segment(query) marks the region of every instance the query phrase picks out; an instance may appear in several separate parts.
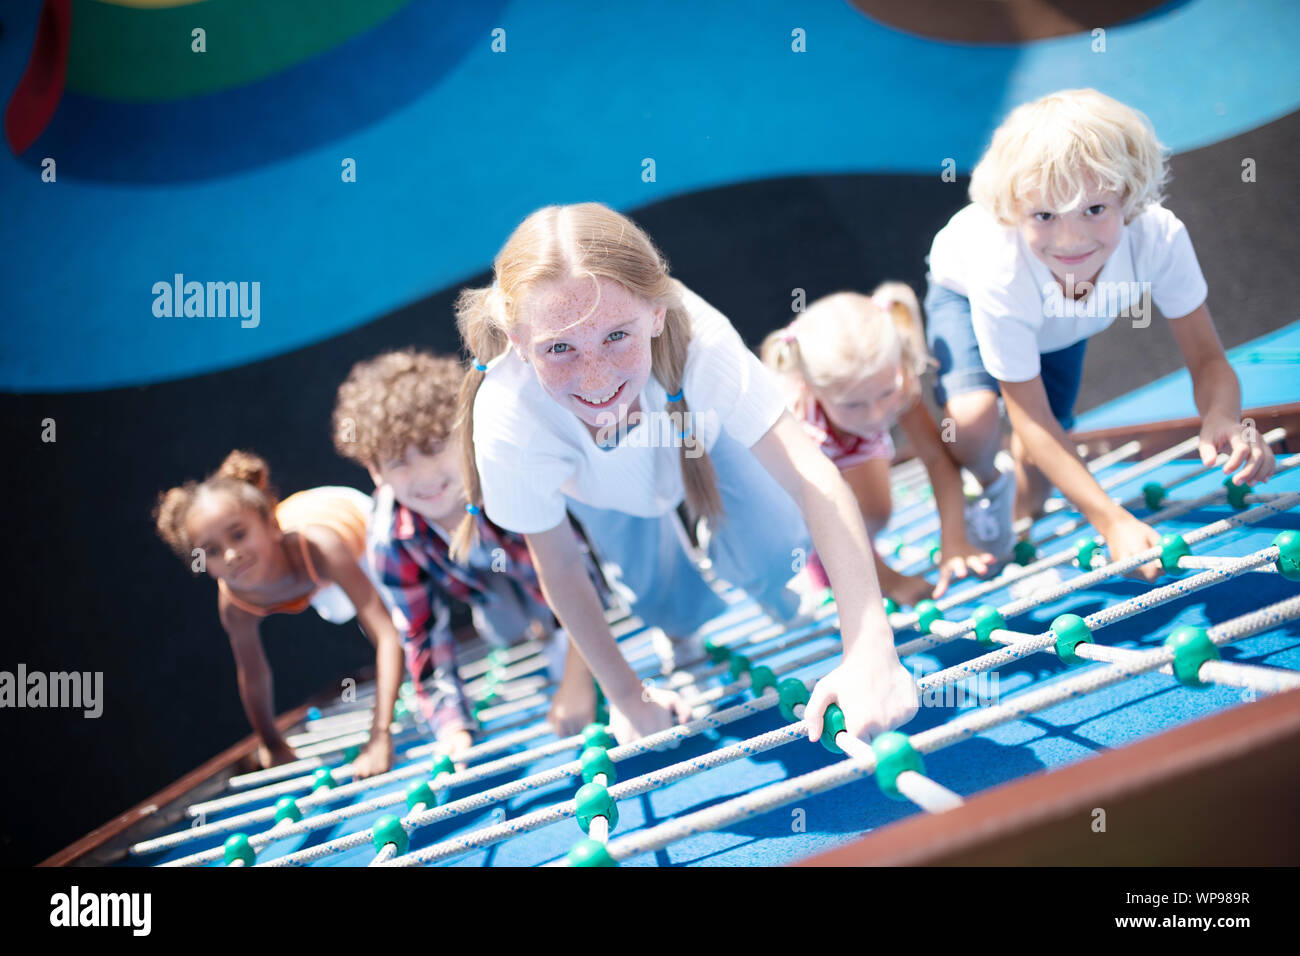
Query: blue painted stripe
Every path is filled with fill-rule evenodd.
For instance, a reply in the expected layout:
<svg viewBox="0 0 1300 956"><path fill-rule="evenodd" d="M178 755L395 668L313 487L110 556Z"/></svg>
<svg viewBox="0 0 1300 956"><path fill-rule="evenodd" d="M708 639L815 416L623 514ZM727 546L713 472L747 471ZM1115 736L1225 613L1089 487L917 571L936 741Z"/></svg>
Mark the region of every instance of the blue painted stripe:
<svg viewBox="0 0 1300 956"><path fill-rule="evenodd" d="M1241 382L1243 408L1255 407L1300 401L1300 322L1295 322L1278 331L1256 339L1228 351L1227 355ZM1076 428L1080 431L1123 426L1173 418L1192 417L1198 414L1193 398L1190 373L1184 368L1076 417Z"/></svg>
<svg viewBox="0 0 1300 956"><path fill-rule="evenodd" d="M1091 84L1146 111L1169 146L1182 151L1231 136L1291 112L1300 100L1300 8L1288 0L1188 2L1107 32L1105 53L1094 53L1087 34L1008 48L930 42L876 24L838 0L792 10L776 0L758 0L739 11L731 5L580 3L560 17L550 5L514 4L501 15L508 52L494 55L488 34L440 81L402 109L299 154L217 180L133 187L90 181L65 165L56 184L41 184L29 161L0 154L0 235L4 240L7 320L0 331L0 388L22 392L92 389L172 379L274 356L345 331L482 271L510 229L529 211L547 203L599 199L623 210L735 181L821 172L937 172L947 156L968 171L1009 106L1057 88ZM255 330L228 319L154 318L151 287L177 273L199 280L261 282L261 321ZM19 10L0 45L0 87L12 88L23 67L35 19ZM318 95L347 110L347 75ZM345 186L338 175L343 157L357 158L359 182ZM791 53L791 30L805 29L808 53ZM254 138L292 134L294 115ZM642 182L642 159L656 161L657 182ZM232 115L232 135L245 135Z"/></svg>

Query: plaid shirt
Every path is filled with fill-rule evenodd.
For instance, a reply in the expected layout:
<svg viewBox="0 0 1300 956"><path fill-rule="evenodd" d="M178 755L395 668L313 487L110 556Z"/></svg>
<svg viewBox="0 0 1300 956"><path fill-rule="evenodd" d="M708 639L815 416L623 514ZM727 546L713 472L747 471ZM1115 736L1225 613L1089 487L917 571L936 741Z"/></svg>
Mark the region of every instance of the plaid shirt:
<svg viewBox="0 0 1300 956"><path fill-rule="evenodd" d="M481 515L477 517L480 540L479 556L488 555L493 567L504 558L502 569L485 572L468 564L452 562L447 541L428 520L394 501L391 489L385 487L375 494L375 509L367 542L368 557L378 586L403 642L407 665L425 717L439 737L451 732L476 726L456 668L456 648L450 625L450 598L469 604L483 604L487 593L482 574L505 573L520 583L541 605L546 606L524 537L500 528ZM432 695L422 683L431 670L434 676Z"/></svg>

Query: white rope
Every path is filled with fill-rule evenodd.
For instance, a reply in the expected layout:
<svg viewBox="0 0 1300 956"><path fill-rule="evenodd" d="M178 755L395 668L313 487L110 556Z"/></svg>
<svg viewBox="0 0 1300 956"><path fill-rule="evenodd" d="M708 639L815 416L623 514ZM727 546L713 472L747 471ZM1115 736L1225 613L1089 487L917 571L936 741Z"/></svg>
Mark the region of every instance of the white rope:
<svg viewBox="0 0 1300 956"><path fill-rule="evenodd" d="M825 768L784 781L706 809L674 819L609 843L608 854L617 861L649 852L694 835L724 827L758 815L802 797L811 796L874 772L874 763L852 757ZM1142 653L1140 658L1128 663L1095 668L1073 677L1017 695L1012 702L978 709L910 738L914 748L921 753L932 752L995 726L1117 683L1173 661L1173 649L1162 648ZM1300 596L1234 619L1210 630L1210 639L1217 644L1236 640L1300 615Z"/></svg>
<svg viewBox="0 0 1300 956"><path fill-rule="evenodd" d="M1111 562L1026 598L1010 602L998 609L1006 617L1013 617L1138 567L1161 556L1161 548L1154 547L1118 562ZM1191 547L1207 539L1286 511L1300 502L1300 492L1281 495L1277 500L1207 525L1183 535L1184 541ZM938 620L931 625L931 635L915 638L899 646L899 656L914 654L931 648L974 630L973 618L956 624ZM960 604L970 603L967 595L978 597L1001 588L977 586L963 593ZM917 622L917 614L895 615L898 630ZM1049 559L1053 564L1066 564L1073 556L1070 551L1063 551ZM1300 464L1300 456L1294 458Z"/></svg>
<svg viewBox="0 0 1300 956"><path fill-rule="evenodd" d="M609 751L611 759L676 745L682 739L744 717L774 705L775 699L766 703L766 694L763 700L751 701L711 714L705 713L690 722ZM218 833L235 831L274 815L274 808L264 808L255 811L134 845L129 852L140 856ZM576 736L448 776L438 785L448 788L474 782L484 777L523 765L554 753L580 745L582 737ZM306 818L293 825L292 833L310 832L400 802L403 798L400 792L377 797L360 804ZM299 807L339 800L361 789L372 789L379 782L386 783L420 774L426 770L422 767L408 767L343 787L319 791L299 801ZM551 771L432 810L439 819L470 811L483 805L472 801L486 794L500 792L502 800L516 794L512 787L528 783L520 792L546 785L572 773L553 778ZM311 848L312 859L353 848L365 842L354 835ZM197 865L219 857L221 850L216 848L163 864L167 866ZM250 837L250 843L256 847L268 841L264 834ZM412 826L426 825L431 820L413 819ZM744 675L744 681L733 685L738 690L747 685L748 675ZM797 662L780 668L781 673L801 664ZM580 772L580 764L576 760L564 767L577 767Z"/></svg>
<svg viewBox="0 0 1300 956"><path fill-rule="evenodd" d="M430 809L409 821L414 826L424 826L492 805L541 787L581 774L581 762L574 760L448 803L440 807ZM751 700L712 714L699 717L687 722L608 750L609 757L616 762L625 758L674 747L690 737L768 709L778 703L774 695L764 695L762 699ZM366 831L343 837L267 862L266 866L305 865L332 854L363 845L368 838Z"/></svg>
<svg viewBox="0 0 1300 956"><path fill-rule="evenodd" d="M1154 590L1109 607L1083 618L1084 624L1091 630L1116 622L1219 581L1227 580L1256 563L1276 558L1277 548L1269 547L1237 560L1237 567L1219 568ZM942 685L958 682L978 673L994 669L1055 646L1056 637L1050 630L1036 636L1001 629L992 631L992 640L1011 641L1005 646L928 675L927 679Z"/></svg>
<svg viewBox="0 0 1300 956"><path fill-rule="evenodd" d="M1294 494L1280 496L1276 501L1269 503L1268 510L1273 511L1284 510L1294 504L1297 499L1300 499L1300 495ZM1254 513L1248 512L1244 514L1235 516L1234 518L1229 519L1225 522L1219 522L1215 524L1226 526L1214 533L1220 533L1228 527L1237 526L1241 524L1247 523L1245 519L1247 515ZM1193 532L1185 537L1189 544L1193 543L1193 537L1197 535L1201 537L1209 537L1209 529L1216 527L1211 525L1203 529L1198 529L1198 532ZM340 792L343 788L338 789L322 794L322 803L326 800L336 800L345 795ZM1055 600L1055 598L1045 595L1036 595L1030 605L1033 606L1049 600ZM780 642L779 647L768 652L774 653L788 646L802 642L797 639L795 640L789 640ZM683 735L679 733L685 728L672 728L670 732L671 738L676 739L684 739L684 736L690 736L690 733ZM1120 565L1109 566L1103 570L1108 570L1110 574L1120 573L1124 569L1121 565L1124 563L1120 563ZM1151 556L1135 558L1132 565L1135 567L1139 564L1151 559ZM741 681L735 682L735 686L742 688L748 684L748 677L746 674ZM375 778L371 778L370 780L365 782L365 786L368 788L373 786L375 782ZM728 712L726 711L720 711L708 719L715 719ZM969 594L964 594L961 596L963 604L971 599ZM1293 467L1295 462L1300 461L1300 456L1295 456L1291 461ZM1220 497L1225 493L1221 490L1215 495L1206 497ZM746 716L748 712L757 712L757 710L765 709L765 707L760 707L755 710L748 711L746 714L741 714L740 716ZM447 808L435 808L432 813L438 813ZM750 705L742 705L742 708L732 708L731 711L741 710ZM368 834L361 834L363 843L368 838ZM708 728L702 727L690 732L695 733ZM1211 664L1207 664L1203 670L1212 670ZM536 758L535 754L522 755L529 756L531 760ZM1229 566L1225 564L1216 570L1226 569ZM650 749L658 749L658 746L662 746L662 741L659 745L650 747ZM618 752L621 748L616 748L615 751L611 752L611 756ZM801 640L810 640L813 636L806 636ZM391 802L396 802L401 799L399 795ZM208 852L214 852L219 856L222 851L218 850ZM372 806L361 812L371 812ZM1269 669L1259 668L1255 670L1265 671L1269 671ZM416 825L423 825L423 822L412 822ZM273 861L273 864L279 865L281 861ZM1274 558L1276 555L1276 549L1272 549ZM1064 556L1067 561L1070 556L1068 553ZM721 668L715 667L714 670L721 670L726 668ZM323 847L311 848L316 851ZM773 697L776 695L770 694L764 696ZM748 702L752 705L761 702ZM831 651L829 656L833 656L835 652ZM952 795L952 797L959 800L956 795ZM719 688L718 691L722 691L726 688ZM470 800L476 799L472 797L465 799ZM266 811L270 814L273 814L273 811ZM321 818L311 818L318 821ZM1094 646L1086 645L1090 649ZM730 719L739 719L738 716ZM276 839L282 838L281 836L277 836ZM684 727L688 727L692 725L684 725ZM925 796L919 799L927 799ZM348 808L348 810L352 810L356 808ZM458 812L466 812L464 809ZM311 798L304 798L305 801ZM357 837L355 833L352 837ZM543 784L533 784L536 785L545 785ZM1253 520L1259 520L1257 517ZM374 801L368 801L369 804ZM457 801L458 804L463 801ZM441 819L446 817L437 817ZM477 797L482 795L474 795ZM1142 653L1140 652L1132 652L1135 653ZM638 744L643 743L639 741ZM940 628L936 628L938 631ZM424 768L418 768L421 770ZM1186 582L1181 582L1185 584Z"/></svg>

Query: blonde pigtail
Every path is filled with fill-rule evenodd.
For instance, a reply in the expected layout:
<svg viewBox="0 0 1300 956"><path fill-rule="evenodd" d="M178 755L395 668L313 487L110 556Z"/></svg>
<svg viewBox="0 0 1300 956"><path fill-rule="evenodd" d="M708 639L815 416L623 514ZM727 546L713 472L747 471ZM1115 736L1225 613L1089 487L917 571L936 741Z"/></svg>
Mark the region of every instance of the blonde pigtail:
<svg viewBox="0 0 1300 956"><path fill-rule="evenodd" d="M937 364L929 354L926 342L920 303L912 287L903 282L889 281L878 286L871 295L873 301L885 307L900 337L903 363L917 376L923 375L929 368Z"/></svg>
<svg viewBox="0 0 1300 956"><path fill-rule="evenodd" d="M471 352L470 366L461 385L456 428L459 438L461 471L468 503L467 512L453 534L449 554L453 561L466 561L469 553L478 540L476 515L482 512L481 479L478 471L473 441L473 410L479 388L485 377L487 363L505 352L510 345L498 312L503 309L502 294L497 287L488 288L462 290L456 304L457 325L462 341Z"/></svg>
<svg viewBox="0 0 1300 956"><path fill-rule="evenodd" d="M691 415L683 381L691 334L689 316L677 301L668 306L663 333L654 339L652 345L652 370L655 377L667 390L670 400L666 407L670 414L679 414L683 433L680 461L686 501L690 514L697 519L703 517L715 524L725 519L716 479L716 472L708 454L699 443L699 436L694 434L697 455L688 454L686 438Z"/></svg>

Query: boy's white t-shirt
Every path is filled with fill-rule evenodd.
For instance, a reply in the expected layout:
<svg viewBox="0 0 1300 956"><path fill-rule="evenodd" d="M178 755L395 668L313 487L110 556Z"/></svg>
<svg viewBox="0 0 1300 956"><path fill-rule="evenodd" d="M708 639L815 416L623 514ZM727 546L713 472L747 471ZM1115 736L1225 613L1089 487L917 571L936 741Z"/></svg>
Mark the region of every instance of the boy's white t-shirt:
<svg viewBox="0 0 1300 956"><path fill-rule="evenodd" d="M583 422L544 393L534 371L511 349L490 363L474 402L473 437L485 513L495 524L517 533L536 533L555 528L565 517L565 495L592 507L655 518L672 510L685 498L681 472L681 442L673 421L660 414L631 428L617 445L603 450ZM786 405L777 379L746 346L725 316L683 285L677 284L693 330L682 384L691 417L689 433L706 450L712 450L723 427L734 440L750 448L775 424ZM640 409L643 413L664 413L668 401L665 388L651 375L640 395Z"/></svg>
<svg viewBox="0 0 1300 956"><path fill-rule="evenodd" d="M1040 373L1040 354L1066 348L1105 329L1132 304L1141 301L1144 283L1149 283L1150 298L1167 318L1184 317L1206 301L1207 287L1185 226L1173 213L1159 205L1152 205L1124 228L1119 245L1101 269L1094 290L1081 300L1067 299L1049 268L1028 249L1017 228L1000 225L984 208L972 203L956 214L935 237L928 260L932 281L969 298L973 327L985 369L998 380L1012 382L1027 381Z"/></svg>

